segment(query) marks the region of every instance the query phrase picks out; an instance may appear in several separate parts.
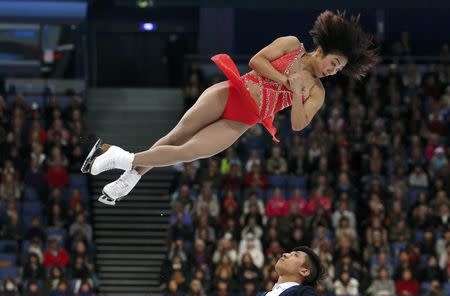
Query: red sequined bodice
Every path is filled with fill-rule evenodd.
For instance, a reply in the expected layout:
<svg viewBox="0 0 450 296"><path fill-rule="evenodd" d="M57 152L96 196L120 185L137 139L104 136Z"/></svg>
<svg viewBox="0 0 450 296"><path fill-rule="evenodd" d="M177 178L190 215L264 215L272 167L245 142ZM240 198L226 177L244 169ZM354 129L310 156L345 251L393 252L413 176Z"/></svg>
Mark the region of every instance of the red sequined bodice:
<svg viewBox="0 0 450 296"><path fill-rule="evenodd" d="M248 90L256 88L259 102L259 114L261 121L272 116L279 111L287 107L292 105L293 93L283 85L272 80L261 76L254 71L252 71L241 76L242 81L244 82ZM286 54L271 62L272 66L280 72L287 76L289 75L293 67L299 59L306 52L302 43L300 48Z"/></svg>

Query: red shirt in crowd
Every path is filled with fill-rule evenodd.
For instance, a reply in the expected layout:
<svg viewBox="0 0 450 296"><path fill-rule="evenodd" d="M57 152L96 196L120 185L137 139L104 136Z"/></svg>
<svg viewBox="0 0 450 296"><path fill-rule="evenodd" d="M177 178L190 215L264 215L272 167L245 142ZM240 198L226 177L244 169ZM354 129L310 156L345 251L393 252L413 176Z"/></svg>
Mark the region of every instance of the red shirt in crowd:
<svg viewBox="0 0 450 296"><path fill-rule="evenodd" d="M289 205L290 209L294 208L295 210L293 211L294 213L303 214L301 215L305 214L305 209L307 205L308 201L304 198L300 196L293 196L289 201Z"/></svg>
<svg viewBox="0 0 450 296"><path fill-rule="evenodd" d="M259 173L249 173L245 176L244 180L244 184L248 187L252 187L265 188L267 185L268 179L267 181L267 176L264 175Z"/></svg>
<svg viewBox="0 0 450 296"><path fill-rule="evenodd" d="M418 295L419 291L420 291L420 287L419 283L415 280L400 280L395 283L397 295L401 296L406 295L411 296Z"/></svg>
<svg viewBox="0 0 450 296"><path fill-rule="evenodd" d="M62 248L59 248L54 254L52 251L48 250L44 252L44 258L43 265L47 268L51 268L55 266L64 267L66 267L69 263L69 256L66 250Z"/></svg>
<svg viewBox="0 0 450 296"><path fill-rule="evenodd" d="M321 196L319 197L314 198L310 200L309 200L304 210L307 215L311 215L315 213L316 211L317 206L319 206L319 205L328 212L331 210L331 200L329 197L325 196Z"/></svg>
<svg viewBox="0 0 450 296"><path fill-rule="evenodd" d="M268 201L265 208L266 216L271 217L277 216L275 217L285 216L289 215L289 203L285 200L282 198L277 198L273 197L268 200Z"/></svg>
<svg viewBox="0 0 450 296"><path fill-rule="evenodd" d="M62 167L49 167L47 171L47 180L48 184L52 187L60 187L67 186L69 178L68 173L66 169Z"/></svg>

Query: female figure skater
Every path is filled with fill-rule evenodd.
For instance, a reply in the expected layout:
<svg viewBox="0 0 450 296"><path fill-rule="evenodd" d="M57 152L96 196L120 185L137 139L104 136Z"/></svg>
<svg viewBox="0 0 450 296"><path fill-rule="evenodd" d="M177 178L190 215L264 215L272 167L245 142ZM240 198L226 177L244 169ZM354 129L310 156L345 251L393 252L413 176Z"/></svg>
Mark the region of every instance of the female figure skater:
<svg viewBox="0 0 450 296"><path fill-rule="evenodd" d="M306 52L302 44L296 37L290 36L278 38L251 58L249 65L252 71L241 76L229 55L221 54L212 57L213 62L222 70L229 80L215 84L204 91L192 108L188 110L173 130L154 144L149 150L137 153L130 153L118 147L104 144L99 139L90 152L82 167L82 172L96 175L107 170L122 169L126 172L117 180L105 186L99 201L112 205L119 199L127 195L137 183L142 175L154 167L168 166L180 162L187 162L212 156L222 151L234 143L244 132L257 123L263 124L275 141L279 141L275 137L276 130L272 124L275 113L291 105L291 123L293 131L299 131L306 127L324 103L325 91L319 79L334 74L340 71L352 77L357 78L363 77L369 68L376 63L377 56L371 45L371 38L363 32L358 23L359 17L345 18L345 13L325 11L318 16L310 33L316 47L313 52Z"/></svg>

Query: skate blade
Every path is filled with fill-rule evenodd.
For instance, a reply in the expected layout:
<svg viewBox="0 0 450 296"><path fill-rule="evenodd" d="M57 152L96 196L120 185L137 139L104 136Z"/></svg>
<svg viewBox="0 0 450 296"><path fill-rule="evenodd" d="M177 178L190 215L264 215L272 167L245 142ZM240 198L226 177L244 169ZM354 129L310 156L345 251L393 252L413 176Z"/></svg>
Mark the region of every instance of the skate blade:
<svg viewBox="0 0 450 296"><path fill-rule="evenodd" d="M81 168L81 172L84 173L89 173L90 171L91 166L96 155L96 152L99 152L102 145L102 140L100 139L98 139L89 153L84 162Z"/></svg>
<svg viewBox="0 0 450 296"><path fill-rule="evenodd" d="M102 194L98 199L99 202L109 205L114 206L116 203L117 202L123 199L125 197L120 197L116 199L114 199L110 197L103 191L102 190Z"/></svg>
<svg viewBox="0 0 450 296"><path fill-rule="evenodd" d="M116 200L114 200L114 199L110 197L105 194L102 194L98 199L98 201L104 204L112 206L115 206L116 202Z"/></svg>

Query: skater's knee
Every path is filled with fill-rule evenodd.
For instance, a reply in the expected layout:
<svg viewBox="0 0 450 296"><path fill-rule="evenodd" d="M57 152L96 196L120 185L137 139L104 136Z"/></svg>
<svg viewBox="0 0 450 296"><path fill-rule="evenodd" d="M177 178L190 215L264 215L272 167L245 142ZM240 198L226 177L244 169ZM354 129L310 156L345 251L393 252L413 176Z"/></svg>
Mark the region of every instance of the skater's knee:
<svg viewBox="0 0 450 296"><path fill-rule="evenodd" d="M200 156L202 156L198 149L195 149L195 147L191 147L191 145L183 145L177 147L178 153L183 157L181 157L183 162L190 162L203 157Z"/></svg>
<svg viewBox="0 0 450 296"><path fill-rule="evenodd" d="M179 133L174 133L172 134L167 136L167 140L169 144L167 145L172 145L177 146L182 144L181 139L181 135L180 137Z"/></svg>
<svg viewBox="0 0 450 296"><path fill-rule="evenodd" d="M155 144L148 148L148 150L149 150L155 147L165 145L176 146L180 144L176 143L179 141L177 135L169 134L161 138Z"/></svg>

